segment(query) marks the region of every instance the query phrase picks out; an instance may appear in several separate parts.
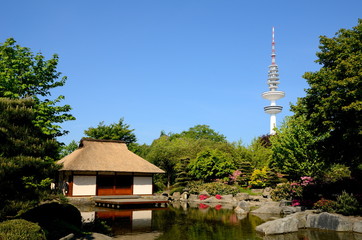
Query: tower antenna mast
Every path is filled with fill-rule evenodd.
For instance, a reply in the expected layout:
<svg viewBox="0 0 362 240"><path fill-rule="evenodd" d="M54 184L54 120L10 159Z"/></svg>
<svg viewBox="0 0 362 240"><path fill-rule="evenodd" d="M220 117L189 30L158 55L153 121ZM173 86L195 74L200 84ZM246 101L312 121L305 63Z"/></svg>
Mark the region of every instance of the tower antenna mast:
<svg viewBox="0 0 362 240"><path fill-rule="evenodd" d="M270 133L271 135L275 134L276 122L276 114L280 113L282 111L283 107L276 104L276 100L283 98L286 94L282 91L278 91L279 79L278 66L276 63L275 42L274 33L274 26L272 29L272 50L271 59L272 57L271 65L269 65L268 78L267 83L269 87L269 91L262 93L262 97L270 101L270 105L265 107L264 108L265 113L269 114L270 116Z"/></svg>

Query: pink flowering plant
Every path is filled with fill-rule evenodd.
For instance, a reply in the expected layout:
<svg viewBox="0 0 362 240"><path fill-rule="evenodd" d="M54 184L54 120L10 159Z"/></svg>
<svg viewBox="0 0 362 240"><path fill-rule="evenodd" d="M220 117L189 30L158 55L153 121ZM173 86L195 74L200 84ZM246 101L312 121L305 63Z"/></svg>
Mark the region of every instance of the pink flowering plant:
<svg viewBox="0 0 362 240"><path fill-rule="evenodd" d="M199 199L202 200L204 200L208 198L209 196L202 194L203 195L199 195Z"/></svg>
<svg viewBox="0 0 362 240"><path fill-rule="evenodd" d="M218 194L214 196L216 197L215 198L219 200L223 197L222 196Z"/></svg>
<svg viewBox="0 0 362 240"><path fill-rule="evenodd" d="M300 205L300 199L302 198L303 194L303 190L306 186L314 184L314 180L313 178L308 176L301 177L301 180L298 182L289 182L281 184L280 184L276 187L272 193L272 199L276 201L279 201L283 199L286 200L291 200L292 202L292 206L296 206Z"/></svg>

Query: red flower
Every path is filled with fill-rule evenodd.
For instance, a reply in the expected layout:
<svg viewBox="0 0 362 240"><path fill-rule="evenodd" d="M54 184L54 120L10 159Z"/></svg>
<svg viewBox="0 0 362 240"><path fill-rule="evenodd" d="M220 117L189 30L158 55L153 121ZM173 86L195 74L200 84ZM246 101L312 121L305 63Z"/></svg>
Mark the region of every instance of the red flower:
<svg viewBox="0 0 362 240"><path fill-rule="evenodd" d="M199 199L202 200L204 200L208 198L210 196L204 195L199 195Z"/></svg>
<svg viewBox="0 0 362 240"><path fill-rule="evenodd" d="M218 194L214 196L216 197L215 198L220 200L222 197L222 196Z"/></svg>

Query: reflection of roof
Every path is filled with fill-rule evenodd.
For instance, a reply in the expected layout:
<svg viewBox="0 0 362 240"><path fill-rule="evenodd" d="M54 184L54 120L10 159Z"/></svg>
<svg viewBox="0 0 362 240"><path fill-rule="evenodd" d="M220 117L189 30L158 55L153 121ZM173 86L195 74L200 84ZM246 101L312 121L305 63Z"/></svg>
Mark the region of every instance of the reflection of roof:
<svg viewBox="0 0 362 240"><path fill-rule="evenodd" d="M100 171L123 172L148 173L164 173L164 171L141 157L128 150L127 146L123 141L105 140L86 139L82 139L79 148L70 154L58 161L57 163L63 165L60 171Z"/></svg>

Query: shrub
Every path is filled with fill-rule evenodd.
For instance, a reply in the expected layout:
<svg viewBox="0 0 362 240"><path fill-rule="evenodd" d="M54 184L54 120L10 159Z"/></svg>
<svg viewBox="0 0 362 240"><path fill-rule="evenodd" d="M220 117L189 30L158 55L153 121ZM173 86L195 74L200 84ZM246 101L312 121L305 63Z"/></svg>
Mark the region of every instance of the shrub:
<svg viewBox="0 0 362 240"><path fill-rule="evenodd" d="M276 188L272 191L271 196L271 197L274 201L287 200L297 199L302 197L303 188L302 187L300 184L293 182L292 183L288 182L286 183L278 184Z"/></svg>
<svg viewBox="0 0 362 240"><path fill-rule="evenodd" d="M337 203L335 201L322 198L315 203L314 204L313 208L316 209L320 209L321 211L328 212L335 212L336 206L337 208Z"/></svg>
<svg viewBox="0 0 362 240"><path fill-rule="evenodd" d="M21 219L13 219L15 220L11 220L5 221L0 223L0 239L9 240L44 240L46 239L44 231L41 228L38 224L34 223Z"/></svg>
<svg viewBox="0 0 362 240"><path fill-rule="evenodd" d="M221 182L215 182L202 184L199 182L193 182L189 184L190 193L193 194L197 194L204 190L210 194L211 195L217 195L217 194L221 195L225 195L229 194L236 195L239 191L238 187L229 185Z"/></svg>
<svg viewBox="0 0 362 240"><path fill-rule="evenodd" d="M67 235L70 233L81 234L80 230L82 222L80 213L78 209L72 205L68 204L59 204L54 202L52 203L44 204L30 210L22 215L23 218L29 221L36 222L45 230L47 235L47 239L58 239Z"/></svg>
<svg viewBox="0 0 362 240"><path fill-rule="evenodd" d="M354 215L358 214L359 210L359 204L357 200L353 195L354 194L348 194L347 192L343 191L342 194L337 197L337 207L336 212L340 213L344 215Z"/></svg>
<svg viewBox="0 0 362 240"><path fill-rule="evenodd" d="M332 183L351 177L351 172L349 168L349 167L346 166L341 164L333 164L329 169L324 175L324 181L328 183Z"/></svg>
<svg viewBox="0 0 362 240"><path fill-rule="evenodd" d="M267 169L265 168L261 169L255 169L252 174L250 179L249 184L250 185L253 187L258 188L262 188L266 186L267 174Z"/></svg>

